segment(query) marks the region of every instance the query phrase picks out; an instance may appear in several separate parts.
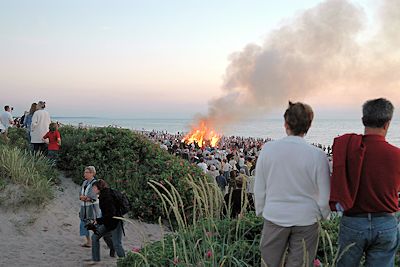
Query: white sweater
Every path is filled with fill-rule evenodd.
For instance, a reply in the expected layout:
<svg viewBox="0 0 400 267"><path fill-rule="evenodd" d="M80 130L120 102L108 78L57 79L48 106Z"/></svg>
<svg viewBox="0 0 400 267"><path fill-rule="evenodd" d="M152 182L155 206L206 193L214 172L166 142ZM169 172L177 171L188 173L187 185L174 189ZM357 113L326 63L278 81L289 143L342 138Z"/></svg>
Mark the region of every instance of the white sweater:
<svg viewBox="0 0 400 267"><path fill-rule="evenodd" d="M33 115L32 119L31 130L31 143L45 143L42 139L45 134L49 131L49 125L51 122L50 116L48 112L44 110L37 110Z"/></svg>
<svg viewBox="0 0 400 267"><path fill-rule="evenodd" d="M275 224L285 227L311 225L319 220L323 218L327 218L330 212L329 203L330 186L328 161L327 157L323 151L307 143L302 137L294 136L288 136L279 140L268 142L264 145L257 162L256 169L256 175L254 192L255 198L256 214Z"/></svg>

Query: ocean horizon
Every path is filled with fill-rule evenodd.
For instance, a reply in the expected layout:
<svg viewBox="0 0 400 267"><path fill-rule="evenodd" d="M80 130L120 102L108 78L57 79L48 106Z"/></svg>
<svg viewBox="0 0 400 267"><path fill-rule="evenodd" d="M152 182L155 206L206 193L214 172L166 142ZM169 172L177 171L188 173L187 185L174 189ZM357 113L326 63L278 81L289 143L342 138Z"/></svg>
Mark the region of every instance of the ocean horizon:
<svg viewBox="0 0 400 267"><path fill-rule="evenodd" d="M80 124L87 126L96 126L100 127L109 126L114 126L141 131L166 131L170 133L179 133L190 131L190 125L195 121L192 119L173 119L169 118L149 119L142 118L128 119L121 119L97 117L58 117L56 116L51 118L63 124L77 126ZM334 138L345 133L363 133L363 126L360 119L315 119L308 133L305 138L307 142L321 144L327 146L332 144ZM226 136L236 136L266 138L278 139L286 136L283 125L283 119L259 119L242 121L228 126L220 133ZM386 140L393 145L400 146L400 120L397 119L392 121Z"/></svg>

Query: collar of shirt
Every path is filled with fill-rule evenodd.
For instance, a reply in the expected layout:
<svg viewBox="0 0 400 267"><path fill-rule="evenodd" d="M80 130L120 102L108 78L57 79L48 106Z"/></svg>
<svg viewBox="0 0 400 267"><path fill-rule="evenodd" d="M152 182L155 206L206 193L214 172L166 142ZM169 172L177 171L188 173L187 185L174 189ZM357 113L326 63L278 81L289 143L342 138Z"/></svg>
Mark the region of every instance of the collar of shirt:
<svg viewBox="0 0 400 267"><path fill-rule="evenodd" d="M305 138L298 136L290 135L285 137L281 140L283 140L296 143L308 143L303 139Z"/></svg>
<svg viewBox="0 0 400 267"><path fill-rule="evenodd" d="M364 135L363 137L365 141L386 141L384 136L375 134L366 134L368 135Z"/></svg>

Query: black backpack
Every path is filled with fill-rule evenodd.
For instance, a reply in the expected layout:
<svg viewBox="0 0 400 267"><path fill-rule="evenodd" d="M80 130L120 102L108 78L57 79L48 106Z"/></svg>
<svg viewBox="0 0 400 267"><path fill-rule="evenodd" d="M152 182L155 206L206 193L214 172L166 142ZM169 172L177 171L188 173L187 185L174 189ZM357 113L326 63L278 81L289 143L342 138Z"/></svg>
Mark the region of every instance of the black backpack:
<svg viewBox="0 0 400 267"><path fill-rule="evenodd" d="M121 192L117 190L111 189L112 193L116 203L117 215L122 216L129 212L129 211L131 208L131 206L128 198L126 194Z"/></svg>

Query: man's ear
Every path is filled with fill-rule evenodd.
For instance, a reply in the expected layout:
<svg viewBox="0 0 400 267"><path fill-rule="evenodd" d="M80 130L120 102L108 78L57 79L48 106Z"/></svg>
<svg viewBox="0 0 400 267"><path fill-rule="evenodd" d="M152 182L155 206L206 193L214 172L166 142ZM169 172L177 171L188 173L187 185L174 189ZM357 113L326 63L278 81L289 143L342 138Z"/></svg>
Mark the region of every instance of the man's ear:
<svg viewBox="0 0 400 267"><path fill-rule="evenodd" d="M391 121L390 119L388 122L387 122L383 125L383 129L387 131L390 125Z"/></svg>

